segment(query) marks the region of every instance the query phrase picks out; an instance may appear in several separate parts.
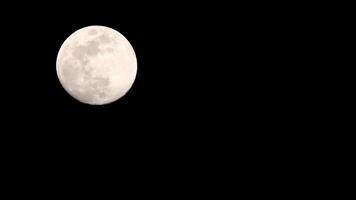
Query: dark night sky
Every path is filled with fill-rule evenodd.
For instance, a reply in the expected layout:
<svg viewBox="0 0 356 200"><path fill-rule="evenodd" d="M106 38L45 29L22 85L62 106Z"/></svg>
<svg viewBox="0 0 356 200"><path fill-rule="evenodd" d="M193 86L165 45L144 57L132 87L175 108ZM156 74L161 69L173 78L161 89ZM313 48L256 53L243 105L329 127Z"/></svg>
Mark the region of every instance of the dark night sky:
<svg viewBox="0 0 356 200"><path fill-rule="evenodd" d="M229 81L224 78L232 66L226 66L227 60L231 53L227 52L222 36L226 36L225 31L230 27L223 27L226 22L229 26L233 26L232 21L227 21L207 15L211 12L197 13L195 8L181 5L173 6L167 6L167 9L156 8L153 3L148 9L130 4L122 4L122 8L102 6L49 7L24 12L24 17L14 19L10 22L4 19L7 29L5 38L11 38L6 41L6 46L12 49L4 59L8 59L12 67L7 67L5 71L9 73L5 78L10 80L11 84L5 86L5 90L11 93L15 98L4 100L12 105L15 113L25 113L31 116L33 113L56 117L59 115L68 114L70 118L85 113L84 118L91 116L98 117L103 114L125 120L121 112L125 112L132 117L152 118L153 113L177 117L179 112L192 112L196 109L208 110L214 107L210 103L223 93L224 87L222 82ZM58 50L65 39L76 30L89 25L102 25L114 28L123 34L132 44L137 55L138 63L138 73L136 82L128 94L122 99L110 105L100 107L96 107L80 104L65 93L58 81L55 71L55 62ZM163 120L168 120L164 117L159 118Z"/></svg>
<svg viewBox="0 0 356 200"><path fill-rule="evenodd" d="M167 5L166 9L154 4L138 6L133 3L124 3L119 6L97 5L50 5L25 3L22 10L16 10L11 4L7 9L13 10L10 17L2 16L4 44L2 48L7 49L4 58L8 64L2 67L2 95L4 123L12 131L21 130L23 127L34 134L20 133L22 139L45 143L44 135L52 145L72 141L79 141L83 139L113 142L128 140L124 144L134 143L138 141L144 144L148 141L155 144L162 144L162 137L176 143L186 140L184 135L192 131L196 133L195 139L199 138L200 125L206 122L223 101L214 102L222 92L219 88L223 68L212 63L219 61L214 54L220 43L214 32L224 31L219 28L220 22L214 21L213 16L197 13L195 7L180 5ZM97 107L79 103L65 92L57 79L55 62L58 50L65 39L76 30L88 25L103 25L116 29L128 39L134 48L138 61L138 71L136 81L127 95L115 103Z"/></svg>
<svg viewBox="0 0 356 200"><path fill-rule="evenodd" d="M294 5L250 2L250 4L220 1L176 1L155 2L149 1L98 1L93 4L87 1L56 1L40 2L26 1L0 5L1 42L0 145L3 176L10 176L10 182L3 185L11 187L11 181L36 188L27 192L18 188L11 195L49 192L53 195L62 194L70 190L81 192L80 197L96 192L99 187L104 187L106 191L100 193L100 198L115 191L114 197L121 196L121 189L135 197L139 194L149 198L155 194L168 193L169 197L175 195L190 196L184 192L196 192L198 198L205 194L220 200L226 190L244 189L234 183L240 181L242 186L253 188L249 194L268 194L254 188L254 184L280 191L285 190L270 183L276 180L285 187L294 188L285 182L305 176L301 169L309 170L309 162L304 166L295 159L318 158L322 148L315 155L304 149L313 144L313 135L308 132L317 132L320 128L309 129L308 125L315 123L316 107L321 103L313 99L322 83L314 86L310 80L321 75L314 69L320 62L311 59L317 56L315 45L320 35L312 31L320 22L306 16L308 11L299 9ZM138 62L137 78L131 90L120 100L104 106L92 106L80 103L65 92L56 76L56 59L58 51L66 38L75 31L88 25L104 25L117 30L129 40L135 51ZM94 190L82 192L78 188L88 186ZM60 187L53 186L52 182L59 183Z"/></svg>
<svg viewBox="0 0 356 200"><path fill-rule="evenodd" d="M261 132L276 125L280 131L288 122L287 114L293 109L298 109L299 104L293 104L299 97L289 92L296 87L292 80L296 77L299 51L291 52L288 47L303 41L293 36L299 32L291 26L295 19L285 17L289 10L273 12L262 5L233 5L206 3L197 4L185 3L149 3L87 4L76 5L62 2L62 5L25 3L21 11L12 6L7 8L14 11L9 15L1 14L3 49L7 53L2 55L8 65L2 65L2 109L3 121L9 132L13 132L24 129L15 136L10 134L6 136L54 148L65 145L69 148L99 149L126 150L130 152L147 152L171 155L186 152L212 152L218 149L234 148L233 141L246 145L246 138L255 138L254 141L274 140ZM63 90L57 78L55 62L58 51L64 40L76 30L88 25L103 25L116 29L128 39L134 48L138 61L138 69L136 81L127 95L117 102L103 106L93 106L82 104L71 97Z"/></svg>

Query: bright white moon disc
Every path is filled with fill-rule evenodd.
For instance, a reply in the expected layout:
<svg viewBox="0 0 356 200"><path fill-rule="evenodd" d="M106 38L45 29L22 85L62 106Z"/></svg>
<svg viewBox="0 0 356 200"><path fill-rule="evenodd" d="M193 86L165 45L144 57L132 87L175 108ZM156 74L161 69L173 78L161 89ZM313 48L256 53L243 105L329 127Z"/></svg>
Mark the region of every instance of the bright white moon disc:
<svg viewBox="0 0 356 200"><path fill-rule="evenodd" d="M78 30L68 37L62 45L57 56L56 67L58 77L64 89L73 97L81 102L94 105L108 104L119 99L126 94L131 87L135 79L137 70L137 62L135 53L131 45L125 37L114 29L102 26L89 26Z"/></svg>

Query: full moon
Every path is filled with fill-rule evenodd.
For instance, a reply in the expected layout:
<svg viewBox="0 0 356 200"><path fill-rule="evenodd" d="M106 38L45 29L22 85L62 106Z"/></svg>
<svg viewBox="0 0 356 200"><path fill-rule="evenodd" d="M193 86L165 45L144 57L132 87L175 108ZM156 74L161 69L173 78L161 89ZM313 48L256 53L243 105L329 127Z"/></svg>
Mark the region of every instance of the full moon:
<svg viewBox="0 0 356 200"><path fill-rule="evenodd" d="M64 89L73 97L83 103L94 105L101 105L111 103L119 99L127 93L131 87L135 79L137 71L137 62L135 53L132 46L126 38L116 30L103 26L89 26L77 30L66 39L59 50L56 62L56 69L59 80Z"/></svg>

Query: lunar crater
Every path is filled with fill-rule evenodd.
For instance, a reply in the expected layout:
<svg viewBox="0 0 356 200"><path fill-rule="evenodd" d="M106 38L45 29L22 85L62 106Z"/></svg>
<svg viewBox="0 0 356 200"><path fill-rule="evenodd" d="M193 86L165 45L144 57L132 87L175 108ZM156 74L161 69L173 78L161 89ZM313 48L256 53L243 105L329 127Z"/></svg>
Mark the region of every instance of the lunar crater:
<svg viewBox="0 0 356 200"><path fill-rule="evenodd" d="M107 34L103 34L97 39L101 40L99 41L103 43L101 44L107 44L111 42L112 41L110 37L110 36L107 35Z"/></svg>
<svg viewBox="0 0 356 200"><path fill-rule="evenodd" d="M92 36L97 34L99 32L95 29L89 29L88 31L88 35L91 35Z"/></svg>

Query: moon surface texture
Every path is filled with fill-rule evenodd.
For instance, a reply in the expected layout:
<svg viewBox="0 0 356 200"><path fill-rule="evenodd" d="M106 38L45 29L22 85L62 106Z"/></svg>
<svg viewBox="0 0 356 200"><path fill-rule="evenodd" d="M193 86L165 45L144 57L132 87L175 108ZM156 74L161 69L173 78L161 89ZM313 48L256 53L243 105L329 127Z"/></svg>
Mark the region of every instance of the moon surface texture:
<svg viewBox="0 0 356 200"><path fill-rule="evenodd" d="M125 37L114 29L102 26L89 26L78 30L68 37L62 45L58 54L56 64L57 75L64 89L73 97L83 103L95 105L101 105L111 103L119 99L126 94L131 87L135 79L137 71L137 62L135 53L131 45Z"/></svg>

